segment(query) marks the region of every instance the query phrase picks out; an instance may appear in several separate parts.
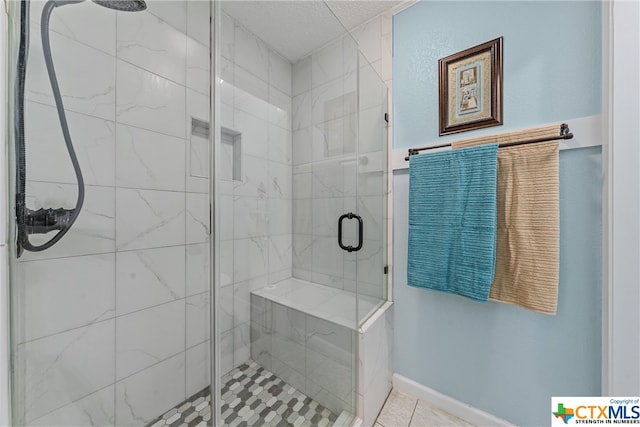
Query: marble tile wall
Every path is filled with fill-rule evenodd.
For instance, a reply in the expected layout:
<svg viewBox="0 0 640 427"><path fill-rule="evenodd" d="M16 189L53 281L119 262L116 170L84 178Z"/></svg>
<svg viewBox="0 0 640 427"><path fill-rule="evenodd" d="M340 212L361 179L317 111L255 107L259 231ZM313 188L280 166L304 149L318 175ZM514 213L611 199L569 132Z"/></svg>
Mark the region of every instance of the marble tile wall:
<svg viewBox="0 0 640 427"><path fill-rule="evenodd" d="M81 214L70 232L55 246L44 252L23 254L14 272L14 304L17 308L15 334L16 342L15 391L22 425L142 425L209 384L209 246L208 141L191 136L191 118L209 123L209 6L207 2L151 1L146 12L132 13L114 12L90 2L56 8L51 19L52 51L71 133L86 183L86 199ZM26 87L27 190L29 207L74 207L76 191L75 178L65 149L39 42L41 1L31 2L31 43ZM33 243L43 242L43 236L32 236Z"/></svg>
<svg viewBox="0 0 640 427"><path fill-rule="evenodd" d="M307 314L298 310L290 308L254 294L251 294L251 355L252 359L319 403L338 415L343 411L355 414L356 402L356 359L357 333L351 329Z"/></svg>
<svg viewBox="0 0 640 427"><path fill-rule="evenodd" d="M221 126L239 135L239 146L227 147L229 159L240 158L240 162L228 167L239 167L240 171L228 171L221 181L221 287L220 291L221 327L221 376L246 362L250 356L250 292L292 276L292 166L291 133L292 85L291 64L270 47L227 14L222 14L221 52L222 58L220 87L222 104Z"/></svg>

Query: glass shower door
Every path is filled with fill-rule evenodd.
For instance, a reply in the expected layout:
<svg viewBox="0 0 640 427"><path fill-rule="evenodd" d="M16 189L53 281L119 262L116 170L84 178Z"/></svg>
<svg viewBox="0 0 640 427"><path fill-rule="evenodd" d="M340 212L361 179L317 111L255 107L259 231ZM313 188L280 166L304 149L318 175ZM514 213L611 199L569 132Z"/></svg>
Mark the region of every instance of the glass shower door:
<svg viewBox="0 0 640 427"><path fill-rule="evenodd" d="M357 204L357 210L364 223L363 244L361 250L357 252L357 278L358 324L361 325L387 298L387 202L388 184L387 162L388 158L387 133L387 107L388 89L378 74L362 53L358 52L358 121Z"/></svg>
<svg viewBox="0 0 640 427"><path fill-rule="evenodd" d="M63 111L84 178L85 200L76 222L55 246L40 252L24 251L18 259L15 244L11 249L11 289L13 425L47 426L94 425L141 426L163 420L180 421L185 401L196 395L197 405L183 417L207 422L211 410L203 395L209 388L210 235L209 214L210 28L210 2L153 1L141 2L72 2L54 1L8 2L12 24L11 70L15 70L21 23L30 34L24 96L24 133L26 149L26 202L28 209L73 208L79 189L65 146L65 138L60 124ZM45 60L46 44L51 44L51 57L63 102L56 99ZM42 244L56 233L30 235L31 243ZM53 7L48 31L41 10ZM31 16L21 16L20 7L26 6Z"/></svg>

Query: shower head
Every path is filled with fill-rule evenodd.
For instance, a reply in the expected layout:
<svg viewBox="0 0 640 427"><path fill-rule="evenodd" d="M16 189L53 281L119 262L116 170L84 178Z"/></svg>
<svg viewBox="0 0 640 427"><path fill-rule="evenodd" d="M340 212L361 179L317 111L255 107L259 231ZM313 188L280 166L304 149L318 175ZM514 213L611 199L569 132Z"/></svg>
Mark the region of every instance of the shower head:
<svg viewBox="0 0 640 427"><path fill-rule="evenodd" d="M147 6L144 0L93 0L93 2L99 5L113 10L127 12L136 12L146 10Z"/></svg>

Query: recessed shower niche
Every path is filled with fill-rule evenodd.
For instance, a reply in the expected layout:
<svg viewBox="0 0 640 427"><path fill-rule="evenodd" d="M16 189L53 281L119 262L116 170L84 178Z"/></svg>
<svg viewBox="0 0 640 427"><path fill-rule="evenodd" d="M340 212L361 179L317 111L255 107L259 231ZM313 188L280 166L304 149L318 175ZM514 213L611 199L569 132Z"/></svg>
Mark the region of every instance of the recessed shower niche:
<svg viewBox="0 0 640 427"><path fill-rule="evenodd" d="M220 175L221 179L237 181L241 180L241 169L242 137L242 133L223 127L221 129L221 148L220 152L221 156L221 160L220 164L221 170Z"/></svg>

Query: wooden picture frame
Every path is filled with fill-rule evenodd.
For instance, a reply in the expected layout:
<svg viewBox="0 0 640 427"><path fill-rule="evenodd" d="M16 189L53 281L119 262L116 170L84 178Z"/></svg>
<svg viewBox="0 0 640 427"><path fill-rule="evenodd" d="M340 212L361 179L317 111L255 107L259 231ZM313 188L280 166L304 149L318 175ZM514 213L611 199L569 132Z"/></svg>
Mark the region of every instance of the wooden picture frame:
<svg viewBox="0 0 640 427"><path fill-rule="evenodd" d="M502 47L503 37L495 39L446 57L439 60L439 132L440 136L488 127L502 125L502 75L503 71L502 54Z"/></svg>

